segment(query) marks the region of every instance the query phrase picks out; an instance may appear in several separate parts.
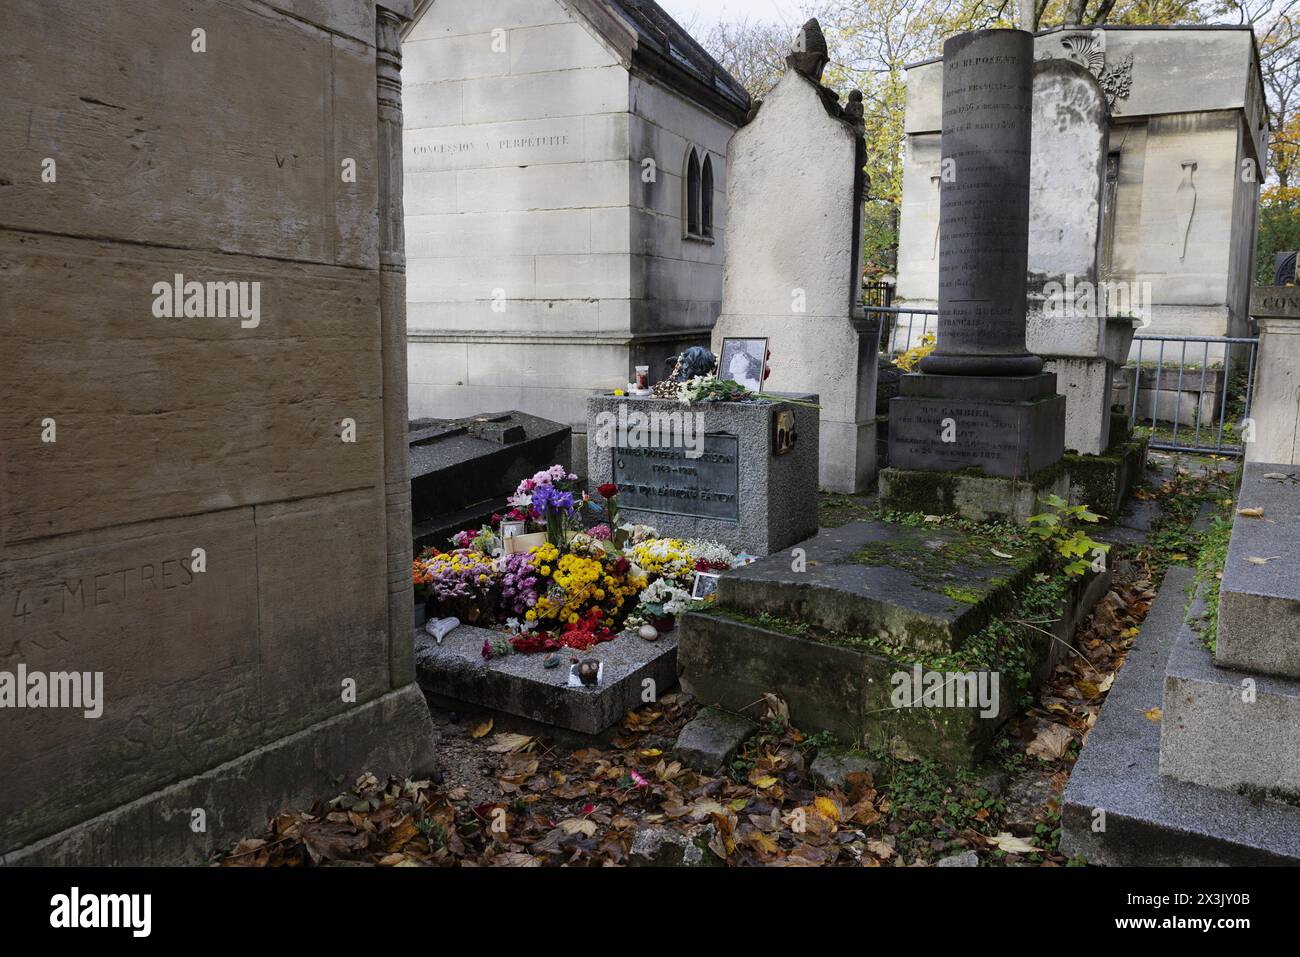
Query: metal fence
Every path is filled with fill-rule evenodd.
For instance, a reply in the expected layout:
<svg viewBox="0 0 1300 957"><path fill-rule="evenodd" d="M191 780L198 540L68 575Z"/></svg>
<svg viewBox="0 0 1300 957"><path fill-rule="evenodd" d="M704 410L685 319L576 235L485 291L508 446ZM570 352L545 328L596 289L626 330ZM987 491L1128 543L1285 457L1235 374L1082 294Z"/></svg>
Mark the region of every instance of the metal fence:
<svg viewBox="0 0 1300 957"><path fill-rule="evenodd" d="M1234 456L1244 455L1243 430L1250 416L1259 339L1252 337L1155 335L1136 335L1130 355L1130 363L1120 370L1117 390L1129 409L1132 423L1151 429L1149 448Z"/></svg>
<svg viewBox="0 0 1300 957"><path fill-rule="evenodd" d="M1251 413L1258 346L1256 337L1152 335L1136 335L1126 364L1116 371L1114 402L1128 410L1132 424L1150 429L1149 448L1240 457L1244 454L1243 431ZM890 360L919 344L926 332L937 332L937 309L867 306L867 315L881 321L880 354Z"/></svg>
<svg viewBox="0 0 1300 957"><path fill-rule="evenodd" d="M869 308L876 307L891 307L893 300L895 288L893 283L877 282L863 283L863 293L862 300L864 305Z"/></svg>
<svg viewBox="0 0 1300 957"><path fill-rule="evenodd" d="M868 304L865 311L868 317L877 319L881 322L880 353L891 358L920 343L925 332L937 332L937 310L895 307L875 307Z"/></svg>

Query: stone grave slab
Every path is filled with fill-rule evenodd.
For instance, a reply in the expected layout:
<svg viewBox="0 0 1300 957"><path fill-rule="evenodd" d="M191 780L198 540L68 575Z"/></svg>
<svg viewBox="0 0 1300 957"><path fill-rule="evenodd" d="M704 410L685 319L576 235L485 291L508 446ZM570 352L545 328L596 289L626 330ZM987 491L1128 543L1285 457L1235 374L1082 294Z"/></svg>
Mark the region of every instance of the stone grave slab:
<svg viewBox="0 0 1300 957"><path fill-rule="evenodd" d="M1008 611L1016 590L1039 567L1037 550L973 540L942 529L896 527L879 522L856 522L824 531L798 546L807 559L806 571L795 571L786 552L721 576L716 609L682 615L678 631L682 687L702 702L741 714L760 705L765 692L776 692L789 706L792 723L806 731L829 730L847 744L884 748L906 759L921 757L957 766L973 766L981 757L1022 691L1041 682L1068 646L1078 620L1107 588L1108 573L1077 584L1051 613L1052 626L1024 631L1015 662L1000 657L1003 648L980 631L995 614ZM941 707L899 705L893 692L909 679L938 671L945 673L945 685L970 689ZM998 695L976 703L982 689L997 687ZM1003 560L990 552L995 547L1012 558Z"/></svg>
<svg viewBox="0 0 1300 957"><path fill-rule="evenodd" d="M872 520L853 522L820 532L795 546L804 556L799 561L787 550L721 576L718 589L718 605L739 614L775 616L842 634L877 635L895 647L917 651L951 651L986 622L1005 602L1009 594L1038 568L1043 557L1038 548L1012 545L936 527L909 527ZM993 549L1012 557L1000 558Z"/></svg>
<svg viewBox="0 0 1300 957"><path fill-rule="evenodd" d="M664 695L676 685L677 640L672 632L651 643L627 633L582 653L568 648L558 652L562 663L554 669L544 668L544 654L516 654L486 661L481 654L484 641L503 633L463 624L450 632L439 646L422 628L416 629L415 642L417 680L424 692L433 698L460 701L585 734L597 735L621 721L627 711L643 704L644 681L653 680L655 696ZM598 658L604 665L601 684L593 686L568 687L570 658Z"/></svg>
<svg viewBox="0 0 1300 957"><path fill-rule="evenodd" d="M1235 515L1221 586L1216 657L1218 664L1254 672L1300 678L1300 550L1300 471L1290 465L1251 462L1246 465L1237 501L1239 509L1264 509L1261 517Z"/></svg>
<svg viewBox="0 0 1300 957"><path fill-rule="evenodd" d="M460 419L412 419L408 433L414 544L445 547L450 534L482 524L494 513L505 511L505 497L514 492L520 480L556 463L569 467L571 456L571 427L520 411L480 414Z"/></svg>
<svg viewBox="0 0 1300 957"><path fill-rule="evenodd" d="M899 512L919 512L929 514L952 514L975 521L1011 521L1022 525L1030 516L1047 511L1046 498L1051 495L1067 496L1070 489L1070 475L1064 468L1045 469L1022 481L984 475L977 472L950 472L891 468L880 471L879 499L883 509Z"/></svg>
<svg viewBox="0 0 1300 957"><path fill-rule="evenodd" d="M688 766L705 774L716 774L730 763L741 746L756 730L755 722L743 716L712 708L704 708L683 727L674 746L674 754Z"/></svg>
<svg viewBox="0 0 1300 957"><path fill-rule="evenodd" d="M1192 626L1180 628L1165 671L1159 766L1162 775L1200 785L1246 793L1300 797L1300 681L1254 674L1218 667L1210 651L1201 644Z"/></svg>
<svg viewBox="0 0 1300 957"><path fill-rule="evenodd" d="M1191 568L1170 568L1132 649L1113 684L1100 715L1071 773L1062 804L1062 851L1068 855L1084 857L1089 863L1111 866L1279 865L1300 863L1300 809L1274 800L1261 802L1244 795L1181 781L1160 775L1161 724L1150 721L1145 712L1162 705L1165 670L1183 624L1186 595L1194 576Z"/></svg>

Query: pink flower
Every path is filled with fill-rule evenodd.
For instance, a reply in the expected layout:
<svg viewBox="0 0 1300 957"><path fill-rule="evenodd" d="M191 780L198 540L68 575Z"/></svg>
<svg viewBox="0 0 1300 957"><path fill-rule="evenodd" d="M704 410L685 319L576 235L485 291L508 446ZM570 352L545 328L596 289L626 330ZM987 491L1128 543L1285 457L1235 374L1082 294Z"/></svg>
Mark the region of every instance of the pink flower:
<svg viewBox="0 0 1300 957"><path fill-rule="evenodd" d="M606 524L601 523L594 526L589 529L589 533L592 538L600 540L608 541L612 539L612 533L610 527Z"/></svg>
<svg viewBox="0 0 1300 957"><path fill-rule="evenodd" d="M650 783L635 770L630 770L630 775L638 788L643 787L648 787Z"/></svg>

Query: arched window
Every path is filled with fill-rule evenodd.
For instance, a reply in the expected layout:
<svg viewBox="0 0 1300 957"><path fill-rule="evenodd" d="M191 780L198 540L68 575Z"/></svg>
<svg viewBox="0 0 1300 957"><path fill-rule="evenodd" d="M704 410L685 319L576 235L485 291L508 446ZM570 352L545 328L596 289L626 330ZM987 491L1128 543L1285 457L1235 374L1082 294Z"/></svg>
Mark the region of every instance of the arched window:
<svg viewBox="0 0 1300 957"><path fill-rule="evenodd" d="M694 148L689 148L688 153L685 188L686 192L685 202L687 215L686 220L687 236L701 236L701 172L699 160Z"/></svg>
<svg viewBox="0 0 1300 957"><path fill-rule="evenodd" d="M706 154L703 164L701 178L701 234L705 237L711 238L713 234L713 170L711 158Z"/></svg>

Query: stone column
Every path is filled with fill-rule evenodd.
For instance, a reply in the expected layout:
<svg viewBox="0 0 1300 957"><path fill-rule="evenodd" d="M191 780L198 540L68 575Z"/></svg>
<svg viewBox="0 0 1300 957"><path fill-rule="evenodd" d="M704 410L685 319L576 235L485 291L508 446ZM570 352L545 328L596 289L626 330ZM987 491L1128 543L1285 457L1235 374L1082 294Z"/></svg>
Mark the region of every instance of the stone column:
<svg viewBox="0 0 1300 957"><path fill-rule="evenodd" d="M408 440L406 290L404 247L401 69L401 28L404 21L399 15L381 6L376 8L376 58L378 113L378 194L382 379L384 395L384 466L389 624L389 665L391 686L400 687L415 680L413 637L411 577L412 541Z"/></svg>
<svg viewBox="0 0 1300 957"><path fill-rule="evenodd" d="M1248 462L1300 464L1300 329L1300 315L1258 316L1260 336L1250 418L1254 424L1253 441L1245 442L1245 457ZM1300 309L1300 287L1264 287L1252 290L1252 312L1258 309L1281 312Z"/></svg>
<svg viewBox="0 0 1300 957"><path fill-rule="evenodd" d="M1043 360L1027 351L1025 343L1033 50L1033 34L1018 30L984 30L959 35L944 42L944 63L937 349L919 363L922 372L978 376L1028 376L1040 372Z"/></svg>

